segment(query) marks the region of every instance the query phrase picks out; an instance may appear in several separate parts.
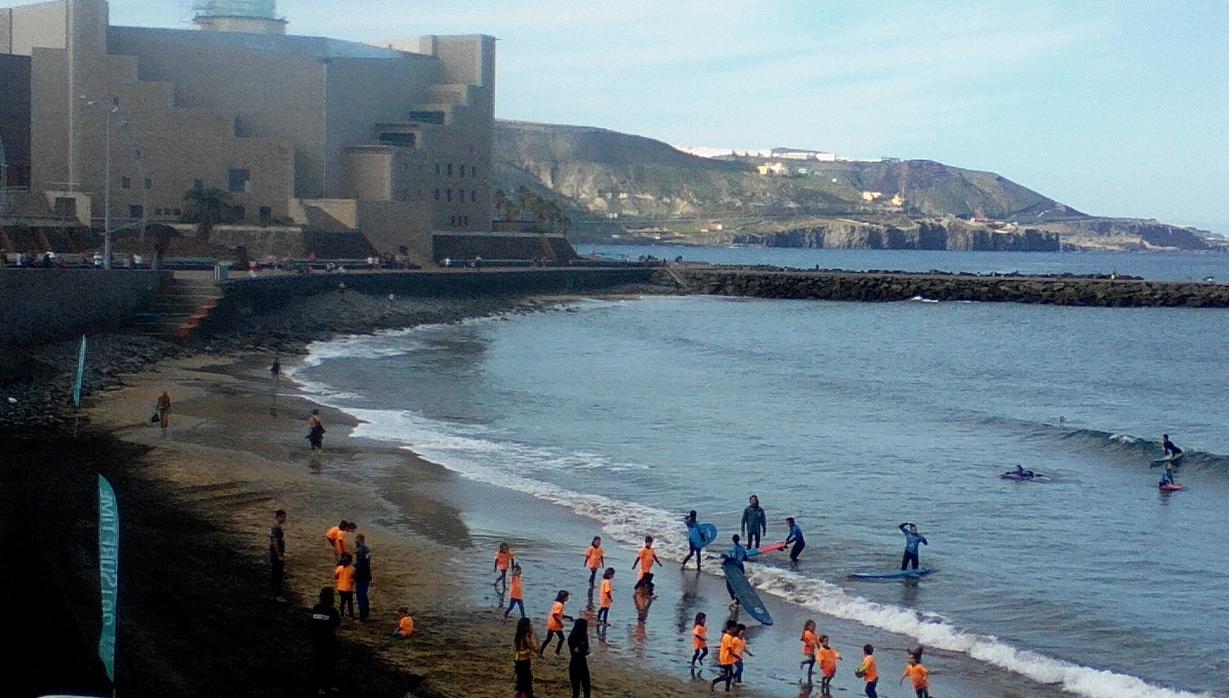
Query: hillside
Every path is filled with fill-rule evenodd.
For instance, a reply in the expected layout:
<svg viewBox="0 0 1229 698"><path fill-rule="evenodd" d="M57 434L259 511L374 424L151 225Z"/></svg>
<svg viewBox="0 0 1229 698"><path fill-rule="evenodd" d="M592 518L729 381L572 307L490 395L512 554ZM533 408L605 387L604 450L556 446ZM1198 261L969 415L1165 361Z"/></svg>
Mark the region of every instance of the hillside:
<svg viewBox="0 0 1229 698"><path fill-rule="evenodd" d="M520 185L561 201L575 224L573 237L580 240L654 240L700 244L744 243L777 246L840 247L920 247L928 249L1057 249L1060 244L1079 248L1134 249L1165 248L1204 249L1210 246L1202 232L1148 221L1091 217L996 174L953 167L933 161L787 161L757 158L711 159L689 155L657 140L591 127L501 121L497 123L495 150L495 186L510 192ZM785 164L775 172L761 173L756 167Z"/></svg>

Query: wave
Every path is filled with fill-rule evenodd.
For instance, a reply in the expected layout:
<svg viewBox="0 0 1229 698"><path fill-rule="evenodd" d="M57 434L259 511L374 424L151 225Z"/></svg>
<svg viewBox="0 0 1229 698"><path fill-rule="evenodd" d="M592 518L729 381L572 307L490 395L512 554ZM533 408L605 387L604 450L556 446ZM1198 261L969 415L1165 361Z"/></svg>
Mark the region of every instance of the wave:
<svg viewBox="0 0 1229 698"><path fill-rule="evenodd" d="M682 560L679 552L688 549L681 513L599 495L581 493L525 475L527 463L548 467L579 467L578 461L594 457L594 453L550 454L544 449L489 439L481 427L437 422L411 412L342 408L362 421L354 435L398 444L463 476L484 483L520 491L600 522L606 536L634 548L649 531L657 538L659 553L665 559ZM817 612L913 638L927 647L962 653L974 659L1086 698L1200 698L1206 695L1155 686L1137 677L1085 666L1015 647L992 636L963 630L939 616L869 600L850 593L835 584L782 568L753 564L748 578L762 591ZM588 466L614 469L628 466L598 459Z"/></svg>

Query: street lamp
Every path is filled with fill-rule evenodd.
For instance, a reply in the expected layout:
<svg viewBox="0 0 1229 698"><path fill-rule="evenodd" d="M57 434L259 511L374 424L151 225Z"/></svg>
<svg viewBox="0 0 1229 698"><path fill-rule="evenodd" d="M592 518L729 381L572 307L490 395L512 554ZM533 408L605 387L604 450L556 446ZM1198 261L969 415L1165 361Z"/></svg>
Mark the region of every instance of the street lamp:
<svg viewBox="0 0 1229 698"><path fill-rule="evenodd" d="M105 174L104 197L104 269L112 269L111 203L111 134L112 116L119 111L118 98L112 96L110 108L105 111ZM91 100L83 94L80 98L85 101L86 106L93 108L98 104L97 100Z"/></svg>

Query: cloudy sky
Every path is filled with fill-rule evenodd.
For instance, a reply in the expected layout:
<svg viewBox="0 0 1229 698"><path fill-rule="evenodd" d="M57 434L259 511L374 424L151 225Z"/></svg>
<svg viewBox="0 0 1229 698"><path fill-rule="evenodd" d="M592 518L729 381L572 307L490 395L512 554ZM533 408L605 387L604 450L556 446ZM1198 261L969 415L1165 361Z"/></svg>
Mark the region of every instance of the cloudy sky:
<svg viewBox="0 0 1229 698"><path fill-rule="evenodd" d="M673 144L747 148L787 146L821 149L853 156L927 158L969 168L989 169L1090 213L1144 217L1229 231L1229 1L1066 0L883 2L872 0L570 0L279 0L278 9L290 22L290 32L368 41L429 33L487 33L499 37L498 117L592 125L658 138ZM191 3L178 0L112 0L113 23L184 27Z"/></svg>

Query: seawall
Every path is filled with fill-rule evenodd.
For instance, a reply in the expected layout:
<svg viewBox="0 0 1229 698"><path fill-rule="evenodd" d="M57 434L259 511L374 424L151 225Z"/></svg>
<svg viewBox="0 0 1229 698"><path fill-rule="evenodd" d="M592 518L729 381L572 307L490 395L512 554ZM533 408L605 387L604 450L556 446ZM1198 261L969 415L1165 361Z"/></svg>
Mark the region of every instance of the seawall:
<svg viewBox="0 0 1229 698"><path fill-rule="evenodd" d="M768 298L885 302L906 300L917 297L940 301L972 301L1115 307L1192 307L1229 308L1229 285L1135 280L1058 277L1007 277L889 273L821 272L675 268L674 272L684 281L690 293ZM661 283L675 282L666 272L658 271L657 280Z"/></svg>
<svg viewBox="0 0 1229 698"><path fill-rule="evenodd" d="M0 354L101 329L115 330L130 320L135 313L150 308L161 284L169 277L169 273L146 270L44 269L0 269Z"/></svg>

